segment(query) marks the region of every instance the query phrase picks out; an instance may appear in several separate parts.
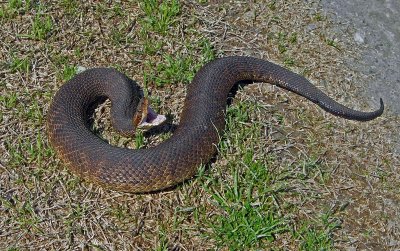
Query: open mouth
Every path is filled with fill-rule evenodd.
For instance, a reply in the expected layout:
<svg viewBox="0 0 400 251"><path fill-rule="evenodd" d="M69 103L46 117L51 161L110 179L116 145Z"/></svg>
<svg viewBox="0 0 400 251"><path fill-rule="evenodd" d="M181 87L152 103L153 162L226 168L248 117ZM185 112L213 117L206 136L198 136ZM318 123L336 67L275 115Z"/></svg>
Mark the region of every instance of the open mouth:
<svg viewBox="0 0 400 251"><path fill-rule="evenodd" d="M166 116L162 115L161 115L156 112L148 105L147 107L147 111L145 111L143 112L143 116L141 121L138 125L137 127L141 129L149 130L149 129L154 127L160 125L166 121Z"/></svg>

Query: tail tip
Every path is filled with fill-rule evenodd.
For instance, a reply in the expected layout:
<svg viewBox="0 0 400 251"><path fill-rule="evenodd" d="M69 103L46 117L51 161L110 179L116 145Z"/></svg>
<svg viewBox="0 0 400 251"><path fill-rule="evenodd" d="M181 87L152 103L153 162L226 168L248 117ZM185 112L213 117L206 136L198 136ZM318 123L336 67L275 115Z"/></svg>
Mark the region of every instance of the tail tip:
<svg viewBox="0 0 400 251"><path fill-rule="evenodd" d="M384 103L382 98L380 98L380 107L375 111L371 112L371 114L372 116L366 120L371 120L376 118L382 115L384 111Z"/></svg>
<svg viewBox="0 0 400 251"><path fill-rule="evenodd" d="M383 113L384 109L384 103L382 98L380 98L380 107L378 111L380 112L379 116L380 115Z"/></svg>

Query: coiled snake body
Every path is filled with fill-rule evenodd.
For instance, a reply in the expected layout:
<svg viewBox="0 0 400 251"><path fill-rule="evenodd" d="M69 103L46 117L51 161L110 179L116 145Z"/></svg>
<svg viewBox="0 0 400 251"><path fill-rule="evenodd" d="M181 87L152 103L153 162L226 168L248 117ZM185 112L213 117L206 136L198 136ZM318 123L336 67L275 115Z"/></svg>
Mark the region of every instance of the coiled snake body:
<svg viewBox="0 0 400 251"><path fill-rule="evenodd" d="M62 86L55 96L47 116L47 128L50 141L57 151L73 172L91 181L111 189L130 192L142 192L158 190L171 186L193 176L201 163L207 163L216 151L215 145L219 142L219 133L224 127L224 117L227 95L235 83L244 80L267 82L299 94L315 103L325 110L335 115L354 120L367 121L375 118L382 114L384 108L382 100L380 108L372 112L362 112L350 109L334 101L314 86L305 78L270 62L250 57L234 57L219 58L202 67L189 85L179 126L169 139L154 148L134 150L112 146L92 133L88 124L89 107L101 97L108 97L112 104L111 113L113 126L126 135L135 132L132 121L134 111L140 102L139 90L132 80L114 69L100 68L88 70L79 74Z"/></svg>

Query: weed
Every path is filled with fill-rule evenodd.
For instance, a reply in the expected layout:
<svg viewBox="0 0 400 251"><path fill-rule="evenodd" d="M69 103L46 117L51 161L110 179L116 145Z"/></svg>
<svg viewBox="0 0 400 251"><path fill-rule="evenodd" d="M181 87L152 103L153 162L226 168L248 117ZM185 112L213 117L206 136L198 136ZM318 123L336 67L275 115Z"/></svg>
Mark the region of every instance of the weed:
<svg viewBox="0 0 400 251"><path fill-rule="evenodd" d="M326 39L326 43L330 46L331 46L339 50L340 49L337 43L334 39Z"/></svg>
<svg viewBox="0 0 400 251"><path fill-rule="evenodd" d="M38 167L42 167L43 159L50 157L54 154L53 150L47 147L47 144L44 143L44 139L42 138L41 134L38 134L36 141L31 141L25 138L19 138L16 144L12 142L8 141L5 142L6 149L10 152L10 158L8 164L13 167L20 167L24 165L35 165Z"/></svg>
<svg viewBox="0 0 400 251"><path fill-rule="evenodd" d="M30 58L27 57L19 58L15 56L13 56L11 61L9 65L9 67L13 73L18 72L23 73L27 73L30 71L31 67L31 65Z"/></svg>
<svg viewBox="0 0 400 251"><path fill-rule="evenodd" d="M272 11L276 10L276 1L275 0L273 1L272 2L268 4L268 8Z"/></svg>
<svg viewBox="0 0 400 251"><path fill-rule="evenodd" d="M61 75L61 78L64 82L69 80L74 76L76 75L77 71L77 67L69 65L64 65Z"/></svg>
<svg viewBox="0 0 400 251"><path fill-rule="evenodd" d="M75 0L62 0L60 3L60 4L63 8L66 13L70 15L76 15L78 13L79 7L79 1Z"/></svg>
<svg viewBox="0 0 400 251"><path fill-rule="evenodd" d="M31 1L29 0L25 1L19 0L11 0L7 3L0 7L0 19L5 18L3 19L7 18L11 19L17 16L17 15L21 15L27 12L29 9L31 5Z"/></svg>
<svg viewBox="0 0 400 251"><path fill-rule="evenodd" d="M297 33L292 33L289 37L289 42L293 44L297 42Z"/></svg>
<svg viewBox="0 0 400 251"><path fill-rule="evenodd" d="M326 232L312 228L311 229L309 225L307 225L302 229L300 230L302 237L302 241L300 246L301 250L316 250L314 251L321 250L331 250L332 245L332 241L330 237L328 236Z"/></svg>
<svg viewBox="0 0 400 251"><path fill-rule="evenodd" d="M333 213L329 210L321 214L320 218L315 221L314 223L310 222L306 222L294 235L301 240L300 248L302 250L331 250L333 247L332 232L340 228L341 224L337 218L333 217Z"/></svg>
<svg viewBox="0 0 400 251"><path fill-rule="evenodd" d="M324 16L319 12L317 12L314 16L314 20L319 21L320 21L324 20Z"/></svg>
<svg viewBox="0 0 400 251"><path fill-rule="evenodd" d="M145 74L145 85L151 82L155 83L156 86L164 86L165 84L182 83L189 83L193 78L195 74L201 66L215 58L215 51L207 40L202 40L196 47L188 48L190 51L194 51L198 49L202 52L200 60L195 59L191 54L186 53L164 54L162 62L156 65L147 60L147 65L151 70L151 74Z"/></svg>
<svg viewBox="0 0 400 251"><path fill-rule="evenodd" d="M202 39L199 44L201 49L202 55L201 53L202 57L201 64L204 64L211 61L215 59L215 50L208 39Z"/></svg>
<svg viewBox="0 0 400 251"><path fill-rule="evenodd" d="M144 137L143 133L138 131L137 133L136 131L135 140L135 148L138 149L142 148L144 145Z"/></svg>
<svg viewBox="0 0 400 251"><path fill-rule="evenodd" d="M286 53L289 50L290 46L291 45L296 43L297 41L297 33L287 34L289 33L282 32L278 32L275 36L278 42L278 51L282 54ZM286 65L289 65L290 67L290 63Z"/></svg>
<svg viewBox="0 0 400 251"><path fill-rule="evenodd" d="M289 67L294 66L295 64L295 63L294 59L290 57L286 57L284 60L284 64Z"/></svg>
<svg viewBox="0 0 400 251"><path fill-rule="evenodd" d="M274 235L287 230L282 222L270 208L262 206L254 206L248 203L246 203L238 208L233 207L223 212L223 214L213 218L213 223L209 225L213 230L215 235L215 239L220 247L229 247L230 250L242 250L254 247L263 247L263 240L271 241L275 240Z"/></svg>
<svg viewBox="0 0 400 251"><path fill-rule="evenodd" d="M147 31L151 31L156 32L162 34L167 34L169 29L176 21L176 17L180 12L180 8L181 10L180 4L178 0L172 0L164 1L160 2L156 0L145 0L140 5L142 10L145 14L145 17L142 23L143 27L142 28L142 33L146 33Z"/></svg>
<svg viewBox="0 0 400 251"><path fill-rule="evenodd" d="M17 103L18 97L17 93L16 92L12 92L6 95L1 95L0 98L0 104L8 109L10 109L15 108Z"/></svg>
<svg viewBox="0 0 400 251"><path fill-rule="evenodd" d="M38 40L42 40L47 39L49 35L53 28L53 24L51 16L42 14L36 14L33 20L32 24L32 28L30 36L33 39Z"/></svg>
<svg viewBox="0 0 400 251"><path fill-rule="evenodd" d="M149 39L147 39L144 41L143 48L143 53L149 55L154 55L158 52L159 52L162 47L164 43L163 41L153 41Z"/></svg>
<svg viewBox="0 0 400 251"><path fill-rule="evenodd" d="M166 234L164 229L163 229L159 232L158 239L158 246L154 249L157 251L165 251L169 250L168 245L168 241L167 234Z"/></svg>
<svg viewBox="0 0 400 251"><path fill-rule="evenodd" d="M228 162L230 169L232 180L222 180L216 177L207 179L207 186L204 187L210 194L221 212L210 219L208 225L213 231L208 235L215 240L220 248L227 247L231 250L248 250L254 248L261 248L265 247L266 243L273 241L276 235L287 231L288 227L285 219L277 214L272 196L276 196L277 192L273 183L274 177L268 170L270 165L268 155L263 159L255 159L255 153L253 148L253 144L249 139L249 135L259 135L261 130L260 124L252 123L247 127L250 117L249 112L255 109L255 104L246 102L242 102L227 109L227 129L231 133L226 140L221 141L219 148L221 156L226 156L230 150L225 141L235 144L240 150L240 157L233 159Z"/></svg>

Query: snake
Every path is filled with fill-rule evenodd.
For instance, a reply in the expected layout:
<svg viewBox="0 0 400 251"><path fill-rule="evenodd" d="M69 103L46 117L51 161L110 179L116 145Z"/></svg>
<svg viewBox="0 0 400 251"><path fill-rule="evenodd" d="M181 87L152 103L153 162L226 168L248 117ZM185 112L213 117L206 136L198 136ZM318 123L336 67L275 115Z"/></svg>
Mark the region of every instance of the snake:
<svg viewBox="0 0 400 251"><path fill-rule="evenodd" d="M202 164L207 164L216 153L220 135L224 129L228 94L237 83L243 81L269 83L295 93L309 100L331 114L350 120L363 121L373 120L384 112L384 103L380 98L380 108L370 112L357 111L339 103L328 96L304 77L269 61L247 56L228 56L216 59L204 65L195 75L191 83L187 85L186 95L178 126L171 137L154 147L135 149L113 146L93 132L90 120L93 108L102 100L107 99L111 101L110 117L114 129L125 136L134 136L141 123L149 123L157 117L148 105L148 98L143 96L143 92L137 83L122 73L112 68L92 68L79 73L60 87L53 98L46 117L48 138L59 157L72 172L85 180L112 190L135 193L158 191L172 187L194 176Z"/></svg>

